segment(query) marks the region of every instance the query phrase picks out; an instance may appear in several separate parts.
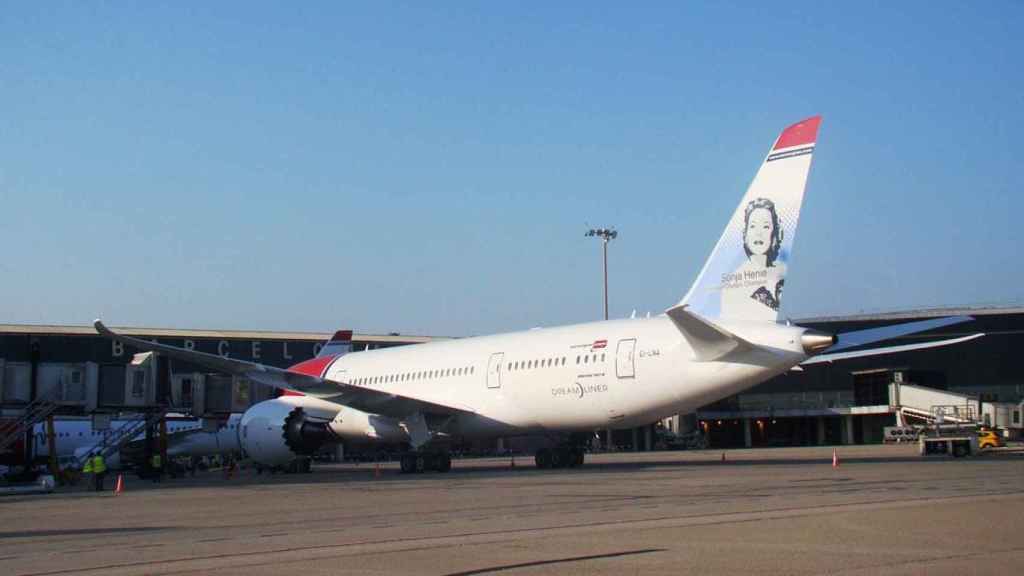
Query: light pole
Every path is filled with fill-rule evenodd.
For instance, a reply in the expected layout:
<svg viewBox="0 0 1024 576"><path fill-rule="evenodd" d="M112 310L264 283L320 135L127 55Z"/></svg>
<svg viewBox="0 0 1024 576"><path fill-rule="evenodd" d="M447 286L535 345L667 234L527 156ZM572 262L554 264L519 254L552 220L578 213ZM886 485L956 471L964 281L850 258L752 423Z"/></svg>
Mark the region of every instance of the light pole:
<svg viewBox="0 0 1024 576"><path fill-rule="evenodd" d="M608 320L609 316L608 311L608 258L607 253L609 240L617 238L618 232L612 228L603 228L595 229L591 228L585 235L587 237L597 237L601 239L603 248L604 292L604 319Z"/></svg>

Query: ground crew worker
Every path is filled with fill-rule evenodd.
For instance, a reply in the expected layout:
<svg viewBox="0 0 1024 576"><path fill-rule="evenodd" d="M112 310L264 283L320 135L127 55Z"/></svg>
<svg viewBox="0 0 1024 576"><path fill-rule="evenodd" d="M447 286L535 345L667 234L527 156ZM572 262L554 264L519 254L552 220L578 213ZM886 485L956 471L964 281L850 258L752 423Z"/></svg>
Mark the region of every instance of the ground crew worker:
<svg viewBox="0 0 1024 576"><path fill-rule="evenodd" d="M162 478L163 471L162 466L162 460L161 456L159 452L154 453L151 459L151 466L153 470L153 482L161 482Z"/></svg>
<svg viewBox="0 0 1024 576"><path fill-rule="evenodd" d="M87 457L82 468L82 475L84 476L88 474L92 474L93 472L92 457Z"/></svg>
<svg viewBox="0 0 1024 576"><path fill-rule="evenodd" d="M106 466L104 458L101 454L97 454L91 458L92 470L94 475L95 491L104 491L104 481L106 473Z"/></svg>

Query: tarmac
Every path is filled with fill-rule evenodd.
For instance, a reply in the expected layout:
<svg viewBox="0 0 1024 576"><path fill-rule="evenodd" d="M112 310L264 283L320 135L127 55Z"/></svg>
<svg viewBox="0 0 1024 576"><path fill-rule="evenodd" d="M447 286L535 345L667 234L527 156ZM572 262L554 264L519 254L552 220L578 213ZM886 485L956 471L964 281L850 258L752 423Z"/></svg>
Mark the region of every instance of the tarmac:
<svg viewBox="0 0 1024 576"><path fill-rule="evenodd" d="M127 476L123 494L70 491L0 498L0 573L10 575L99 574L192 574L243 575L286 574L432 574L439 575L518 574L1014 574L1024 565L1024 450L1004 449L973 458L919 457L913 445L838 447L839 467L832 467L832 447L692 451L589 455L583 469L537 471L528 458L454 461L452 472L401 476L396 465L350 464L319 464L312 473L268 476L245 471L231 478L212 472L157 484Z"/></svg>

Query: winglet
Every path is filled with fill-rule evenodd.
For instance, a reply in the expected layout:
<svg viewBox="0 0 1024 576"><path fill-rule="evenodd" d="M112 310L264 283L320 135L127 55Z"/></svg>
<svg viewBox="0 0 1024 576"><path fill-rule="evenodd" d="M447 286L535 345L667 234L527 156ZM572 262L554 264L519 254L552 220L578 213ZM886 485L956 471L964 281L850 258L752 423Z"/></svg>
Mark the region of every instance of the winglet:
<svg viewBox="0 0 1024 576"><path fill-rule="evenodd" d="M95 319L93 325L95 330L100 334L109 337L113 337L114 335L103 323L101 319Z"/></svg>
<svg viewBox="0 0 1024 576"><path fill-rule="evenodd" d="M331 356L338 356L350 353L353 349L352 336L353 338L353 330L337 330L332 337L325 344L317 355L317 358Z"/></svg>
<svg viewBox="0 0 1024 576"><path fill-rule="evenodd" d="M706 362L718 360L731 353L756 349L756 345L742 338L688 310L686 305L677 305L667 310L666 313L683 335L691 346L695 354L697 361Z"/></svg>

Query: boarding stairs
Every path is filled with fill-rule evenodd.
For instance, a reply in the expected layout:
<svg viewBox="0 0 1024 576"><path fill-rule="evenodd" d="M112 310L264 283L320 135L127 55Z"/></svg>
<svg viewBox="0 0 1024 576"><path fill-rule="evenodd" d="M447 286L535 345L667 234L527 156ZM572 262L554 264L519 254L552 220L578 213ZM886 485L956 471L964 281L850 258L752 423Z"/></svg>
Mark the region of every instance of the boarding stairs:
<svg viewBox="0 0 1024 576"><path fill-rule="evenodd" d="M20 417L10 421L0 429L0 453L22 438L36 425L58 410L59 405L48 395L39 398L24 406Z"/></svg>
<svg viewBox="0 0 1024 576"><path fill-rule="evenodd" d="M78 469L82 469L88 460L98 455L107 460L114 454L118 452L138 436L144 433L147 427L157 424L166 414L166 410L161 410L140 415L139 417L124 421L123 425L107 430L104 434L102 440L85 453L80 456L75 463Z"/></svg>

